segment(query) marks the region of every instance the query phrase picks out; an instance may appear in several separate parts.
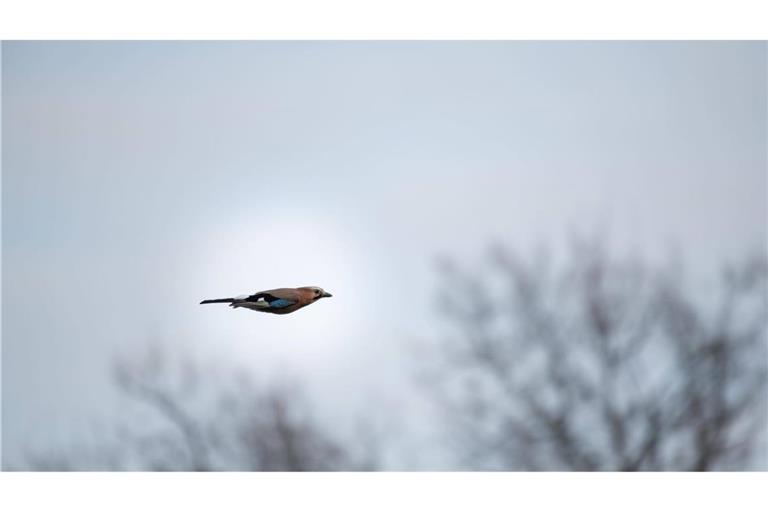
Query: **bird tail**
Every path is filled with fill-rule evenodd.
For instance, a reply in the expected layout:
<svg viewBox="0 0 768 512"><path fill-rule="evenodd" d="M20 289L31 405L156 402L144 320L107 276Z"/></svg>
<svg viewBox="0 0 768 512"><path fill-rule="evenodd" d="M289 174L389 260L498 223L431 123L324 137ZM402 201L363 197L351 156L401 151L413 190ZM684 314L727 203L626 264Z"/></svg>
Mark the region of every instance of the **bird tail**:
<svg viewBox="0 0 768 512"><path fill-rule="evenodd" d="M230 303L234 302L235 298L224 298L220 299L215 299L203 300L200 304L222 303Z"/></svg>

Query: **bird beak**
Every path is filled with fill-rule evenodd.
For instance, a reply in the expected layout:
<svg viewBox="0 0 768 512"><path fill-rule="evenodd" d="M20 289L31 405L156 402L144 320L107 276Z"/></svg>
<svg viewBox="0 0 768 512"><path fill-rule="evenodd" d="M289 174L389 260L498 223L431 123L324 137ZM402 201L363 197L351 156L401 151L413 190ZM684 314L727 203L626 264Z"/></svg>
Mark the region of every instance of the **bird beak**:
<svg viewBox="0 0 768 512"><path fill-rule="evenodd" d="M320 296L323 297L332 297L332 294L328 293L329 292L325 292Z"/></svg>

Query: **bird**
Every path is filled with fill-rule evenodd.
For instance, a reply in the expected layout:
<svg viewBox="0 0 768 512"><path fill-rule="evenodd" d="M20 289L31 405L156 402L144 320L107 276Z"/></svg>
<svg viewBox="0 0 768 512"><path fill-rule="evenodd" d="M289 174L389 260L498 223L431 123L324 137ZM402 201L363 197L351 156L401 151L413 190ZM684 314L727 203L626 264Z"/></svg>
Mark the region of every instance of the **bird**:
<svg viewBox="0 0 768 512"><path fill-rule="evenodd" d="M257 311L276 314L288 314L313 303L322 298L332 297L332 295L319 287L313 286L306 286L297 288L281 288L262 291L247 295L243 295L231 298L213 299L204 300L199 304L226 303L233 308L245 308Z"/></svg>

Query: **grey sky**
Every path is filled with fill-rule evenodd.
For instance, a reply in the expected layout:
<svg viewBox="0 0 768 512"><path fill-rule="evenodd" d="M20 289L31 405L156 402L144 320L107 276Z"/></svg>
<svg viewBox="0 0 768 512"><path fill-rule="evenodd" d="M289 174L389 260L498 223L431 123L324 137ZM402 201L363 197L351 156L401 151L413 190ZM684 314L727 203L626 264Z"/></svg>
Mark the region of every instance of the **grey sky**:
<svg viewBox="0 0 768 512"><path fill-rule="evenodd" d="M94 418L109 418L120 405L109 389L108 370L111 359L159 339L179 349L252 365L257 372L298 374L310 385L320 409L359 412L374 397L388 408L398 407L418 431L420 407L406 392L411 387L408 341L435 333L433 257L446 252L466 261L478 261L488 243L498 239L526 251L539 242L557 243L573 230L606 232L618 246L652 256L676 247L695 268L706 269L766 244L766 43L274 42L228 43L5 42L2 47L3 83L3 445L6 458L18 456L24 447L72 440ZM320 285L335 297L284 318L197 304L199 300L281 286Z"/></svg>

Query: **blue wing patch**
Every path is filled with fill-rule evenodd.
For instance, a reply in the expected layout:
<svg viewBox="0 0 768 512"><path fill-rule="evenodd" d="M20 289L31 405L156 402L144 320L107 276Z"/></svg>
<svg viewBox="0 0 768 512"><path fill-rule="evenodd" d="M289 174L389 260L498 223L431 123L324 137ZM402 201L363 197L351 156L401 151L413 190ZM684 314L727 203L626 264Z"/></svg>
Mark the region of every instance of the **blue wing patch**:
<svg viewBox="0 0 768 512"><path fill-rule="evenodd" d="M280 299L270 302L269 304L271 308L281 308L289 306L295 303L295 302L284 299Z"/></svg>

